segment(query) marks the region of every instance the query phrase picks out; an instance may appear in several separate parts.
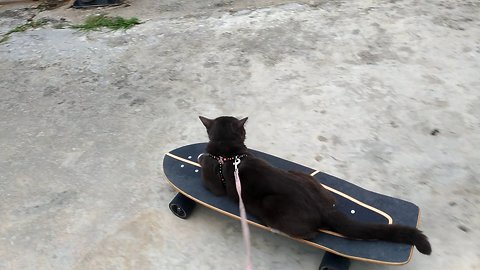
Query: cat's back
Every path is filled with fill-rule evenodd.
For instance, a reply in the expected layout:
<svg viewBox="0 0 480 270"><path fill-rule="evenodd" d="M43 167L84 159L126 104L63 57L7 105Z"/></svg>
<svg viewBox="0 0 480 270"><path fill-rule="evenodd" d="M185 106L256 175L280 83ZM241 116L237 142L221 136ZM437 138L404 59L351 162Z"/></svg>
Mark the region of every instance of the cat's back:
<svg viewBox="0 0 480 270"><path fill-rule="evenodd" d="M307 181L301 177L283 169L276 168L266 161L251 155L249 155L242 164L239 170L241 178L250 183L254 184L256 189L268 190L269 192L286 193L290 193L300 189L304 189Z"/></svg>

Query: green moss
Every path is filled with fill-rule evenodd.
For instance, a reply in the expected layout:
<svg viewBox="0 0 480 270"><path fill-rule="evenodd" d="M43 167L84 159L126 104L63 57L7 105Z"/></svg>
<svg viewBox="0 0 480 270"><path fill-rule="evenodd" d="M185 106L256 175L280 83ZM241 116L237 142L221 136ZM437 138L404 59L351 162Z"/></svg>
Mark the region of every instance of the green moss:
<svg viewBox="0 0 480 270"><path fill-rule="evenodd" d="M0 43L6 42L10 38L9 35L3 35L1 39L0 37Z"/></svg>
<svg viewBox="0 0 480 270"><path fill-rule="evenodd" d="M73 25L72 28L80 29L87 31L98 30L104 27L114 30L124 29L128 29L136 25L141 23L139 19L134 17L127 19L120 17L111 17L104 15L98 15L94 16L91 16L87 18L84 24L77 25Z"/></svg>
<svg viewBox="0 0 480 270"><path fill-rule="evenodd" d="M16 27L8 32L7 34L9 34L17 32L24 32L28 30L33 28L37 28L42 26L46 24L46 21L44 20L39 20L35 21L31 21L24 24Z"/></svg>
<svg viewBox="0 0 480 270"><path fill-rule="evenodd" d="M105 27L106 28L114 30L124 29L128 29L136 25L141 23L139 19L134 17L127 19L120 17L112 17L104 15L98 15L94 16L91 16L87 18L84 24L74 25L70 26L73 28L87 31L98 30ZM48 22L45 20L37 20L35 21L30 21L22 25L18 26L7 32L7 33L0 37L0 43L7 41L13 33L24 32L30 29L41 27ZM57 28L62 28L66 26L66 24L61 24L53 27Z"/></svg>
<svg viewBox="0 0 480 270"><path fill-rule="evenodd" d="M35 21L30 21L22 25L16 27L9 31L0 38L0 43L7 41L12 33L23 32L27 31L27 30L40 27L46 24L48 22L45 20L39 20Z"/></svg>

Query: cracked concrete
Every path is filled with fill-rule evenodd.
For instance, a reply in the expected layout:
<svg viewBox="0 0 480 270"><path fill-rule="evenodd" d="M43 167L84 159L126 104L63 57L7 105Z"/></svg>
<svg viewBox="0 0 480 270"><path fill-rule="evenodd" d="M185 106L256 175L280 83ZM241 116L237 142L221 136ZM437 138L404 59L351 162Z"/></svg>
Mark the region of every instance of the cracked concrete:
<svg viewBox="0 0 480 270"><path fill-rule="evenodd" d="M223 115L250 116L247 128L247 145L344 178L368 189L414 202L422 208L421 226L433 244L433 255L425 256L415 252L412 262L399 268L355 262L350 269L480 269L480 211L480 157L476 149L480 147L480 67L480 6L474 1L325 1L289 3L285 1L194 2L164 2L141 0L126 8L106 9L110 14L139 17L147 22L126 31L83 32L45 27L11 35L10 41L0 44L1 71L0 94L0 269L240 269L244 265L240 223L199 207L188 221L177 219L166 206L175 193L165 182L161 166L164 153L178 146L206 140L206 134L196 115L212 117ZM253 260L256 269L317 269L322 256L320 250L252 228ZM36 17L63 18L75 22L95 11L77 11L63 8L39 13ZM0 13L0 33L4 33L30 16L29 11L13 13Z"/></svg>

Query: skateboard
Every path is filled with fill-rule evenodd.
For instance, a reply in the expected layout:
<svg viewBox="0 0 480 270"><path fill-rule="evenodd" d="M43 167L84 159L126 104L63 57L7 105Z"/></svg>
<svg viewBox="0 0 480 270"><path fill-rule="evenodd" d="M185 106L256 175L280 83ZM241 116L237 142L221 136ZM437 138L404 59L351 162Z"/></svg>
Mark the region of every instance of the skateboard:
<svg viewBox="0 0 480 270"><path fill-rule="evenodd" d="M333 176L269 154L250 149L251 153L257 157L265 160L273 166L286 170L292 170L310 174L336 196L338 208L353 219L363 222L390 224L399 224L417 228L419 220L419 208L412 203L366 190L346 181ZM201 168L197 161L197 157L205 151L207 143L197 143L174 149L166 154L163 161L163 167L167 180L178 192L169 205L170 210L177 216L184 219L188 218L197 203L233 218L240 219L238 204L224 196L215 196L203 186L201 179ZM257 219L247 214L248 224L286 236L295 240L324 250L325 254L319 269L324 270L348 270L351 260L355 260L386 265L402 265L408 263L413 253L413 245L373 240L360 240L348 239L337 233L322 229L316 238L309 240L290 237L268 227Z"/></svg>

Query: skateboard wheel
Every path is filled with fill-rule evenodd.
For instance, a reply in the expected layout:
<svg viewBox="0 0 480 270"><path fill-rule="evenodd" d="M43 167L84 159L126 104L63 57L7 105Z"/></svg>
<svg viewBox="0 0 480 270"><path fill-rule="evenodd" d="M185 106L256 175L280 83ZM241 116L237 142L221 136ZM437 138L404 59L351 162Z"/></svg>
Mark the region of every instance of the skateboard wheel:
<svg viewBox="0 0 480 270"><path fill-rule="evenodd" d="M348 269L350 265L350 261L349 259L329 252L325 252L325 254L323 257L319 270L348 270Z"/></svg>
<svg viewBox="0 0 480 270"><path fill-rule="evenodd" d="M183 219L187 219L193 211L194 208L196 204L194 201L180 193L178 193L172 200L169 204L169 207L173 214L174 214L178 217Z"/></svg>

